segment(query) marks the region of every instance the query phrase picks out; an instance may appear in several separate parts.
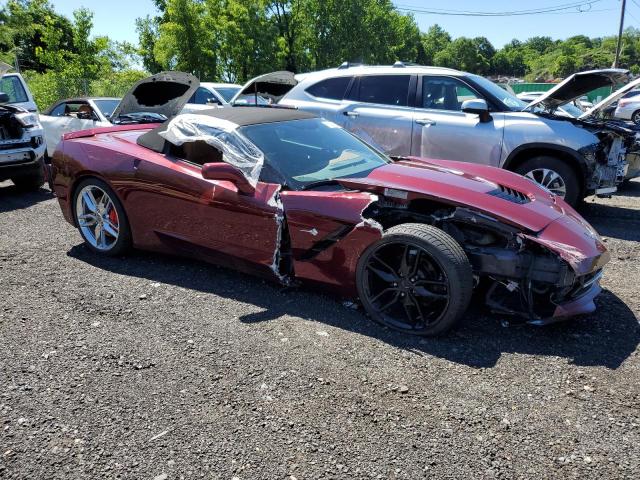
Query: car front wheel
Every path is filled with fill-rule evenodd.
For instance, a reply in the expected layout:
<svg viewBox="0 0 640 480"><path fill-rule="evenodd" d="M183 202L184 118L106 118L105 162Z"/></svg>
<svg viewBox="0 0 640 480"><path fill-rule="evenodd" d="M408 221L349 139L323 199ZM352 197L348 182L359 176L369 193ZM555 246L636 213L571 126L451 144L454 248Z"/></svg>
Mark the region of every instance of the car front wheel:
<svg viewBox="0 0 640 480"><path fill-rule="evenodd" d="M631 119L635 125L640 125L640 110L637 110L632 114Z"/></svg>
<svg viewBox="0 0 640 480"><path fill-rule="evenodd" d="M443 231L430 225L418 224L401 224L387 230L379 241L370 246L362 255L358 264L356 278L359 297L365 309L373 320L396 330L416 335L433 336L446 332L458 322L466 310L472 294L473 284L472 268L463 249L453 238Z"/></svg>
<svg viewBox="0 0 640 480"><path fill-rule="evenodd" d="M87 246L94 252L107 255L117 255L125 252L131 246L131 236L129 226L124 209L112 189L104 182L95 178L90 178L80 182L75 191L74 200L74 214L77 226Z"/></svg>
<svg viewBox="0 0 640 480"><path fill-rule="evenodd" d="M528 178L543 186L553 193L562 198L572 206L576 206L580 198L580 194L581 190L577 174L572 167L562 160L554 157L546 156L537 156L526 161L516 168L515 172Z"/></svg>

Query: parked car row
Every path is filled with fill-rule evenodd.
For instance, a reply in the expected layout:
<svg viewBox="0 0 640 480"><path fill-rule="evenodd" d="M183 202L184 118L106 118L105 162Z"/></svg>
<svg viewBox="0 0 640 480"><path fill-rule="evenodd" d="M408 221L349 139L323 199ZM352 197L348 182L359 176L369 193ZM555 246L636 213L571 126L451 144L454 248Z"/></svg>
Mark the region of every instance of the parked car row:
<svg viewBox="0 0 640 480"><path fill-rule="evenodd" d="M411 334L434 335L447 331L461 319L475 291L481 291L488 308L539 325L594 310L602 269L610 257L598 234L567 202L576 202L586 194L610 194L627 173L627 158L637 150L635 129L599 116L598 105L578 118L558 114L558 107L579 98L588 89L628 80L628 71L611 69L577 74L528 104L482 77L442 68L396 65L392 67L345 66L296 77L287 71L264 75L236 90L234 97L212 101L202 86L194 75L165 71L137 82L122 100L86 98L60 101L41 116L43 124L68 129L51 152L48 180L67 221L79 231L88 248L101 255L121 255L131 247L185 255L247 271L289 285L318 285L358 299L374 321Z"/></svg>

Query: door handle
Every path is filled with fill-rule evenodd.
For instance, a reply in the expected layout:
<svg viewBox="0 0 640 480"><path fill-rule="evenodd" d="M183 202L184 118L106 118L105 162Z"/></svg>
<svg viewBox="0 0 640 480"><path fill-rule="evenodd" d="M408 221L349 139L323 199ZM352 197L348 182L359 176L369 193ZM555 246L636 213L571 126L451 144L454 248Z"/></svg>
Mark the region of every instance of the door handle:
<svg viewBox="0 0 640 480"><path fill-rule="evenodd" d="M436 125L436 122L433 120L426 118L418 118L420 119L416 119L415 122L416 123L420 125L427 126Z"/></svg>
<svg viewBox="0 0 640 480"><path fill-rule="evenodd" d="M133 162L133 166L134 170L137 170L141 161L139 158L134 158Z"/></svg>
<svg viewBox="0 0 640 480"><path fill-rule="evenodd" d="M347 111L343 112L343 115L354 118L359 116L359 114L358 112L350 111Z"/></svg>

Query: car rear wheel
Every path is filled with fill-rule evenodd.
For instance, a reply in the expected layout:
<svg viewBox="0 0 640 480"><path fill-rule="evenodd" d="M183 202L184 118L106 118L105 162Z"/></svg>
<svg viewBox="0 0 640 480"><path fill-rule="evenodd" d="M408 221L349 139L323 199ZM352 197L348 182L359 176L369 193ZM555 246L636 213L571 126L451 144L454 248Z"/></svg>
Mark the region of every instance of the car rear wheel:
<svg viewBox="0 0 640 480"><path fill-rule="evenodd" d="M473 284L472 268L462 247L448 234L432 226L421 224L401 224L387 230L381 239L366 250L359 260L356 277L358 293L363 306L373 320L396 330L416 335L429 336L438 335L451 329L460 319L466 310L472 294Z"/></svg>
<svg viewBox="0 0 640 480"><path fill-rule="evenodd" d="M637 110L632 114L631 119L635 125L640 125L640 110Z"/></svg>
<svg viewBox="0 0 640 480"><path fill-rule="evenodd" d="M81 182L76 188L74 198L74 211L76 224L87 246L94 252L107 255L118 255L128 250L131 244L131 237L129 225L124 209L112 189L104 182L95 178L90 178Z"/></svg>
<svg viewBox="0 0 640 480"><path fill-rule="evenodd" d="M579 199L581 190L577 175L573 168L564 161L554 157L546 156L537 156L526 161L516 168L515 172L520 174L530 179L543 186L566 201L566 202L575 207Z"/></svg>

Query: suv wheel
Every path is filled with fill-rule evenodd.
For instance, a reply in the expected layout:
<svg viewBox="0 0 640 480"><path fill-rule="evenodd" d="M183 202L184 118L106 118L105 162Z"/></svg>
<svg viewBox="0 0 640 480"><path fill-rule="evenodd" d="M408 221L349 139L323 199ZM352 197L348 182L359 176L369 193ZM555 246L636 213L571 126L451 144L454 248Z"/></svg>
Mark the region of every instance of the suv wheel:
<svg viewBox="0 0 640 480"><path fill-rule="evenodd" d="M554 157L546 156L537 156L526 161L516 168L515 172L528 178L543 186L563 199L572 206L575 206L578 202L581 190L577 175L573 168L564 161Z"/></svg>

